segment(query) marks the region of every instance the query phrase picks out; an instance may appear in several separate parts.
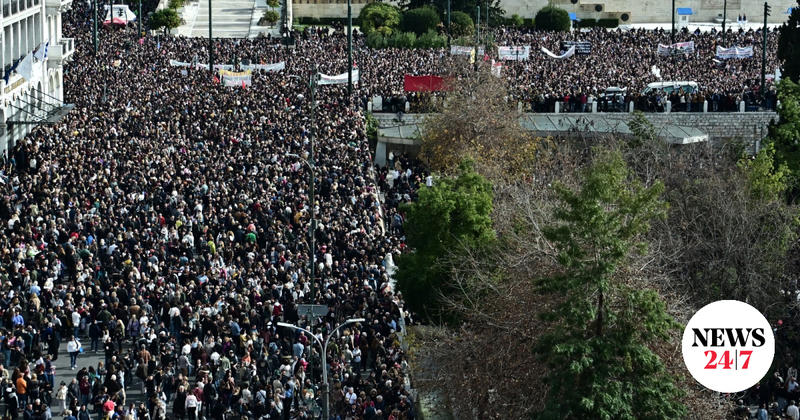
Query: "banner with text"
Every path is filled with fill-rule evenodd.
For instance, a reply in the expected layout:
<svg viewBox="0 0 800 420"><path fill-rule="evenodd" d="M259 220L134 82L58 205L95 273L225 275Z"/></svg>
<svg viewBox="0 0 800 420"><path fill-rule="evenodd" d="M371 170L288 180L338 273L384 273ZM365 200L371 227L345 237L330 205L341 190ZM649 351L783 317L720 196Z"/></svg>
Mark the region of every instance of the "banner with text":
<svg viewBox="0 0 800 420"><path fill-rule="evenodd" d="M219 73L222 77L222 82L224 86L229 87L239 87L250 86L252 83L252 71L248 70L240 72L234 72L227 70L220 70Z"/></svg>
<svg viewBox="0 0 800 420"><path fill-rule="evenodd" d="M491 73L496 77L501 77L502 66L502 62L496 62L492 58L491 63Z"/></svg>
<svg viewBox="0 0 800 420"><path fill-rule="evenodd" d="M530 46L498 46L498 58L501 60L528 60L530 56Z"/></svg>
<svg viewBox="0 0 800 420"><path fill-rule="evenodd" d="M670 55L679 54L689 54L695 52L695 48L694 41L685 42L677 43L669 45L659 44L658 47L658 54L666 56Z"/></svg>
<svg viewBox="0 0 800 420"><path fill-rule="evenodd" d="M723 60L728 59L738 59L749 58L753 57L753 47L739 47L723 48L720 46L716 46L716 57Z"/></svg>
<svg viewBox="0 0 800 420"><path fill-rule="evenodd" d="M452 45L450 51L451 55L458 55L471 56L476 47L468 46L458 46ZM478 47L477 52L477 56L484 56L484 47Z"/></svg>
<svg viewBox="0 0 800 420"><path fill-rule="evenodd" d="M285 62L282 61L277 63L269 64L255 64L243 65L240 67L244 70L262 70L270 72L274 72L281 71L285 69Z"/></svg>
<svg viewBox="0 0 800 420"><path fill-rule="evenodd" d="M467 56L471 55L472 51L473 51L474 47L466 46L462 46L452 45L450 51L451 55L463 55Z"/></svg>
<svg viewBox="0 0 800 420"><path fill-rule="evenodd" d="M568 51L571 46L576 46L575 53L581 55L587 55L591 54L592 45L591 42L585 41L562 41L560 44L560 49L564 51Z"/></svg>
<svg viewBox="0 0 800 420"><path fill-rule="evenodd" d="M319 79L317 83L319 85L344 84L348 84L348 72L332 76L319 73ZM354 68L352 72L352 80L354 84L358 82L359 78L359 72L357 68Z"/></svg>

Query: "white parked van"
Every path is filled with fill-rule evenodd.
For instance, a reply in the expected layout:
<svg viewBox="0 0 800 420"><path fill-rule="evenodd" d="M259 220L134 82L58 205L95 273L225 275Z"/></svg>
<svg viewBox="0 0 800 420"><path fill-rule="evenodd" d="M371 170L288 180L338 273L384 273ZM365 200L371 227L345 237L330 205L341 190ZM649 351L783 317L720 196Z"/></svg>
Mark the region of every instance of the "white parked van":
<svg viewBox="0 0 800 420"><path fill-rule="evenodd" d="M655 90L661 90L670 95L675 90L680 90L687 93L693 93L697 92L699 88L697 83L692 81L668 81L664 82L655 82L648 84L642 93L646 96Z"/></svg>

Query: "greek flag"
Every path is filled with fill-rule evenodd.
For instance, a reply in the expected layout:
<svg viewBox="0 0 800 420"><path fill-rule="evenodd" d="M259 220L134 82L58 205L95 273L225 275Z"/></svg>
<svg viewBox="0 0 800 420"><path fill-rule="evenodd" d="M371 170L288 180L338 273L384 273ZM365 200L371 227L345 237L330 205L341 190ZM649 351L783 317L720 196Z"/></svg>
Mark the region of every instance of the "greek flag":
<svg viewBox="0 0 800 420"><path fill-rule="evenodd" d="M48 53L49 41L48 42L44 42L40 44L34 53L34 58L38 59L40 61L44 61L47 57Z"/></svg>

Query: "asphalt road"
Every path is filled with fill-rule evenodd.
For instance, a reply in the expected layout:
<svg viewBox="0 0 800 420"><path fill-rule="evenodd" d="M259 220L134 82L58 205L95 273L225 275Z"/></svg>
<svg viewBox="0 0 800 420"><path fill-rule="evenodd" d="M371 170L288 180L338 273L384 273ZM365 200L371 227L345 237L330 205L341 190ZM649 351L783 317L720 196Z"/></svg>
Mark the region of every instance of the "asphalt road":
<svg viewBox="0 0 800 420"><path fill-rule="evenodd" d="M77 361L77 367L74 371L70 369L70 359L69 355L66 351L66 342L63 342L59 349L59 354L58 358L54 363L56 368L55 373L56 373L54 382L55 386L51 409L53 415L53 419L60 420L63 418L61 408L55 398L55 392L62 381L69 384L82 367L87 367L92 366L96 369L99 362L104 361L104 354L102 349L94 352L88 350L91 343L87 337L80 341L84 347L84 353L79 354ZM134 378L131 384L131 378L126 378L126 404L143 400L143 395L141 391L141 384L138 380L138 378ZM93 413L92 418L97 418ZM88 407L91 413L92 408Z"/></svg>

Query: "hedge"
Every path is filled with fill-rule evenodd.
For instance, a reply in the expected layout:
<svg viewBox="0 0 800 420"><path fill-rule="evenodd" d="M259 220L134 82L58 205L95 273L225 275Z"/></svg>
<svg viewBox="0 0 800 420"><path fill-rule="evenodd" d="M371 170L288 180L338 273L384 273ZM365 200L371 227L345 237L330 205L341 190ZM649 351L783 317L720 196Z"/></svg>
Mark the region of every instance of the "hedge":
<svg viewBox="0 0 800 420"><path fill-rule="evenodd" d="M619 26L619 20L616 18L607 18L598 20L591 18L586 19L582 19L579 21L577 26L583 28L599 27L608 28L615 28Z"/></svg>
<svg viewBox="0 0 800 420"><path fill-rule="evenodd" d="M605 19L599 19L597 23L599 27L610 28L615 28L619 26L619 19L617 18L607 18Z"/></svg>
<svg viewBox="0 0 800 420"><path fill-rule="evenodd" d="M371 48L377 49L390 47L411 49L412 48L444 48L447 44L447 38L431 30L418 37L414 32L395 32L391 35L387 37L376 31L371 32L366 39L366 45Z"/></svg>
<svg viewBox="0 0 800 420"><path fill-rule="evenodd" d="M347 26L347 17L342 18L324 17L325 18L309 17L301 17L295 19L299 25L333 25L337 23ZM360 26L360 22L359 17L353 16L352 22L353 26Z"/></svg>

